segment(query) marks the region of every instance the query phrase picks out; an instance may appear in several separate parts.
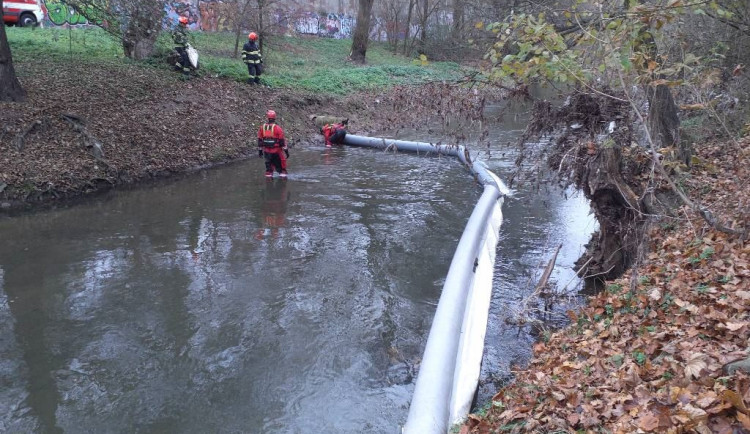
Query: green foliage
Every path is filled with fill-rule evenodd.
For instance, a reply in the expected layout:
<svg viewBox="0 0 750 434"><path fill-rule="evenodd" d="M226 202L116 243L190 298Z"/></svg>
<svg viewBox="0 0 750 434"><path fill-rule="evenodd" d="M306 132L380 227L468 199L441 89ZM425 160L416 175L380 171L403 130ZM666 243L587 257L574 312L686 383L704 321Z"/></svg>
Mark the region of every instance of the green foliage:
<svg viewBox="0 0 750 434"><path fill-rule="evenodd" d="M616 354L612 356L611 355L610 360L615 366L619 368L622 364L624 360L624 356L621 354Z"/></svg>
<svg viewBox="0 0 750 434"><path fill-rule="evenodd" d="M632 353L632 356L635 362L639 365L643 365L647 361L647 357L645 353L641 350L637 350Z"/></svg>
<svg viewBox="0 0 750 434"><path fill-rule="evenodd" d="M621 74L629 81L654 84L679 85L691 77L698 78L699 67L706 61L692 53L683 53L682 58L668 58L657 53L657 41L670 23L677 22L688 14L710 11L721 18L728 14L715 2L696 2L706 9L701 11L696 5L686 5L680 0L669 0L670 7L655 3L637 4L626 11L613 8L594 13L589 2L575 1L566 10L549 15L512 14L505 21L489 24L484 28L495 34L496 40L485 56L493 65L486 71L489 77L506 85L516 85L542 81L591 85L598 83L617 83Z"/></svg>
<svg viewBox="0 0 750 434"><path fill-rule="evenodd" d="M708 293L709 288L707 284L702 283L697 286L696 285L695 291L700 294L704 294Z"/></svg>
<svg viewBox="0 0 750 434"><path fill-rule="evenodd" d="M715 252L713 248L711 247L706 247L700 255L700 259L704 260L707 259L711 258L711 257Z"/></svg>
<svg viewBox="0 0 750 434"><path fill-rule="evenodd" d="M608 284L606 288L607 292L608 292L615 295L620 293L622 289L622 285L620 284Z"/></svg>
<svg viewBox="0 0 750 434"><path fill-rule="evenodd" d="M264 46L264 72L260 79L270 87L302 89L323 93L341 95L354 91L381 88L394 85L417 84L431 81L456 80L464 76L465 72L458 64L451 62L430 62L425 66L413 64L410 58L393 55L385 44L373 43L368 50L368 64L364 66L355 65L347 60L352 41L321 38L272 37L266 40ZM18 62L47 60L74 61L79 63L109 61L133 63L123 57L121 45L100 28L63 29L59 28L43 29L7 28L14 57ZM247 68L241 60L234 57L235 36L229 33L214 33L190 32L192 43L200 53L200 74L244 82L247 78ZM172 52L172 43L170 35L164 31L157 40L154 56L145 62L136 64L172 72L166 60Z"/></svg>

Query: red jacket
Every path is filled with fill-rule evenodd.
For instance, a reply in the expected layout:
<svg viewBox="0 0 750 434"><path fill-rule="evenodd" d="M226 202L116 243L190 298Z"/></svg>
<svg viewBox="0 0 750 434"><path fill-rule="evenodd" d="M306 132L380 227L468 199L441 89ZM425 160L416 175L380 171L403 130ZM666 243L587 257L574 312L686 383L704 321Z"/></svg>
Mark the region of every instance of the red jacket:
<svg viewBox="0 0 750 434"><path fill-rule="evenodd" d="M331 136L341 129L345 129L344 125L340 123L334 124L326 124L321 128L321 132L324 136L326 145L331 147L332 143L330 140Z"/></svg>
<svg viewBox="0 0 750 434"><path fill-rule="evenodd" d="M265 123L259 128L258 135L258 148L268 153L279 153L287 148L283 130L280 126L274 123Z"/></svg>

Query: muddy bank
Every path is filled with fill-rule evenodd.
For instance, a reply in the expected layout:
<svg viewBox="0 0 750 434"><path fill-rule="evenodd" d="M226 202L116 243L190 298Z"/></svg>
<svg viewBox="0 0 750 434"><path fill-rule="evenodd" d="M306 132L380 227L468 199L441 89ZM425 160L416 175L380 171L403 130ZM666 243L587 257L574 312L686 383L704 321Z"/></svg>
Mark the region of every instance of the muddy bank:
<svg viewBox="0 0 750 434"><path fill-rule="evenodd" d="M255 134L268 109L276 110L291 147L302 146L322 140L310 114L332 114L350 118L350 130L359 134L422 127L424 116L432 116L437 106L460 100L477 100L476 95L464 95L455 87L436 85L363 93L342 97L253 86L226 80L205 77L186 80L156 69L120 63L104 64L65 64L51 72L48 64L24 62L16 66L29 95L28 102L22 104L0 103L0 209L9 210L62 202L93 193L255 156ZM436 101L424 105L423 100ZM475 107L470 101L466 107Z"/></svg>

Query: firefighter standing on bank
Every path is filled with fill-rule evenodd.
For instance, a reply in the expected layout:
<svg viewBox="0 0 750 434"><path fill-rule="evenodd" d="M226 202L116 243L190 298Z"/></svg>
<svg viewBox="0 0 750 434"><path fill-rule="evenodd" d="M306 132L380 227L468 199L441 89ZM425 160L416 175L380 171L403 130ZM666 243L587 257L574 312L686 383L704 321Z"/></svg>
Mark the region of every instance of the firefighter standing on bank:
<svg viewBox="0 0 750 434"><path fill-rule="evenodd" d="M186 50L189 44L189 39L186 28L188 21L188 17L181 16L177 27L172 31L172 36L175 47L175 51L179 54L179 59L175 64L175 71L182 71L185 75L191 71L189 58Z"/></svg>
<svg viewBox="0 0 750 434"><path fill-rule="evenodd" d="M247 66L249 75L248 82L250 84L259 84L261 72L262 56L259 48L256 42L258 38L257 34L254 31L248 34L248 42L245 43L243 47L242 56L244 62Z"/></svg>
<svg viewBox="0 0 750 434"><path fill-rule="evenodd" d="M265 176L269 178L273 177L274 170L278 171L282 178L287 178L286 161L289 154L283 130L280 126L275 123L276 119L276 113L273 109L266 112L267 122L262 125L258 132L258 154L260 158L265 157Z"/></svg>

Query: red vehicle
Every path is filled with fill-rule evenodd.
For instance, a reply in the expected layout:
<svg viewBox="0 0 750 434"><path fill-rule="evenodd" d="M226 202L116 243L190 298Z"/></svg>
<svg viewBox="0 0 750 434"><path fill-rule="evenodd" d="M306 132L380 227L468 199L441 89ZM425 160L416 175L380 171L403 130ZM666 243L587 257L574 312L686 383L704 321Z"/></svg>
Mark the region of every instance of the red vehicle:
<svg viewBox="0 0 750 434"><path fill-rule="evenodd" d="M29 26L35 25L43 20L45 15L42 0L10 0L12 1L3 0L3 20L6 25Z"/></svg>

